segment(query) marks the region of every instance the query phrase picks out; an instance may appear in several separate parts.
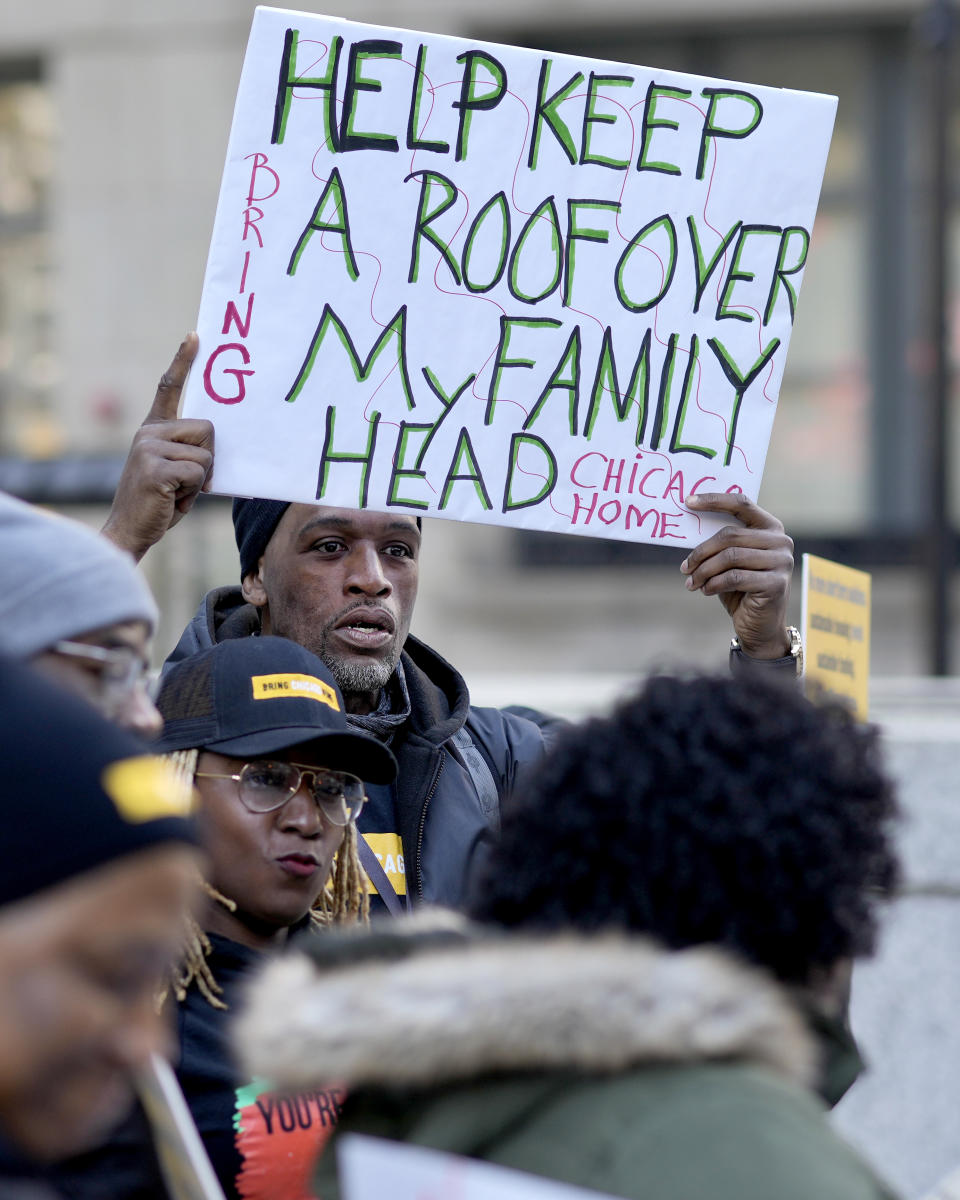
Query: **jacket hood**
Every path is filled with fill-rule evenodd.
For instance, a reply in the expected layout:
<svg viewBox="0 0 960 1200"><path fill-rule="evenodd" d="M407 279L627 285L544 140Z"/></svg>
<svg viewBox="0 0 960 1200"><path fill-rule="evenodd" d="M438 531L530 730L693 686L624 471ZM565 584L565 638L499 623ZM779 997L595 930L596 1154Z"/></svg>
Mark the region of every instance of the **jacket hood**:
<svg viewBox="0 0 960 1200"><path fill-rule="evenodd" d="M203 649L207 649L222 641L251 635L259 630L259 616L257 610L245 601L240 587L234 585L217 588L206 593L197 612L184 630L177 644L164 663L163 671Z"/></svg>
<svg viewBox="0 0 960 1200"><path fill-rule="evenodd" d="M437 747L453 736L464 724L469 713L470 702L467 684L458 671L435 651L412 635L408 635L402 657L407 685L411 698L411 728Z"/></svg>
<svg viewBox="0 0 960 1200"><path fill-rule="evenodd" d="M462 935L450 945L449 923L460 919L443 916L444 936L416 940L436 919L425 914L392 922L395 933L372 936L379 956L371 960L362 935L354 939L358 959L326 969L302 955L274 962L253 984L235 1032L246 1069L286 1087L303 1088L335 1082L348 1086L415 1087L438 1085L502 1072L561 1071L596 1074L655 1064L734 1060L762 1064L808 1088L816 1075L816 1046L803 1018L776 982L712 947L670 952L645 939L616 935L491 936L461 925ZM397 950L405 938L414 951Z"/></svg>
<svg viewBox="0 0 960 1200"><path fill-rule="evenodd" d="M441 745L460 729L466 720L470 705L466 682L456 669L431 648L414 636L408 634L402 659L412 702L412 729L431 743ZM229 639L249 636L259 631L260 623L257 609L245 601L240 586L230 585L211 590L205 596L198 610L164 664L164 669L202 650Z"/></svg>

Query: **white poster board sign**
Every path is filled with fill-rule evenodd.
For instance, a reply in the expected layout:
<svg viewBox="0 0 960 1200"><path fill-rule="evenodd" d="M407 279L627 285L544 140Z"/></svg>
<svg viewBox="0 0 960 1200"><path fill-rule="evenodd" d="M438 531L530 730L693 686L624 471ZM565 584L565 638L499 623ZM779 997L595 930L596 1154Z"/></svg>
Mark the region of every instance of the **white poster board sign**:
<svg viewBox="0 0 960 1200"><path fill-rule="evenodd" d="M199 315L200 355L187 384L184 414L215 422L215 491L668 544L701 541L708 522L683 508L684 497L699 490L758 493L836 108L835 98L356 23L278 9L257 8L242 72Z"/></svg>
<svg viewBox="0 0 960 1200"><path fill-rule="evenodd" d="M337 1141L337 1162L342 1196L347 1200L417 1200L603 1200L604 1194L549 1180L523 1172L451 1154L362 1135L347 1134Z"/></svg>

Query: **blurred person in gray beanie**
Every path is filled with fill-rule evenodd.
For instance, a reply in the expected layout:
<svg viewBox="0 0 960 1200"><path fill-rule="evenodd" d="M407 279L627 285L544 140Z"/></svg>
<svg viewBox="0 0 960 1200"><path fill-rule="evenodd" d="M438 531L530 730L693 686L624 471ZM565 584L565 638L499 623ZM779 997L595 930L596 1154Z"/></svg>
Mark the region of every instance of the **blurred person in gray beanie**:
<svg viewBox="0 0 960 1200"><path fill-rule="evenodd" d="M93 703L107 718L149 737L157 733L163 724L145 689L149 641L156 628L157 609L147 583L129 555L103 536L73 520L37 508L0 493L0 553L4 562L4 587L0 593L0 654L32 663L37 669Z"/></svg>

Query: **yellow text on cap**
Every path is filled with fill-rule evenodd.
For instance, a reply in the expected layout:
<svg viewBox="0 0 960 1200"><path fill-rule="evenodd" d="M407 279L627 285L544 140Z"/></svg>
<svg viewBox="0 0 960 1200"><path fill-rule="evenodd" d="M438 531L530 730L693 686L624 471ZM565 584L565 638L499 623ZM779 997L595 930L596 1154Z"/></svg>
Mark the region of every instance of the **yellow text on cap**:
<svg viewBox="0 0 960 1200"><path fill-rule="evenodd" d="M280 673L276 674L253 676L251 680L254 700L263 700L281 697L302 697L314 699L340 712L340 707L335 689L318 678L303 674Z"/></svg>
<svg viewBox="0 0 960 1200"><path fill-rule="evenodd" d="M191 812L193 798L193 789L189 781L177 773L169 764L154 756L145 755L110 763L102 773L101 780L104 790L114 803L120 815L129 822L136 823L168 817L185 817Z"/></svg>

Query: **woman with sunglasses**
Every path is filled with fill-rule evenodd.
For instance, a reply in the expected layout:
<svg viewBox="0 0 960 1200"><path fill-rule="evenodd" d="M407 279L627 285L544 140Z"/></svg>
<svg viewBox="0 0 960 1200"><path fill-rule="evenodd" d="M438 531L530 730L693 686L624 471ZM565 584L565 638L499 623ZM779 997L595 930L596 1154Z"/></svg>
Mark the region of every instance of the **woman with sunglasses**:
<svg viewBox="0 0 960 1200"><path fill-rule="evenodd" d="M365 801L365 782L390 784L397 770L392 754L375 737L349 727L333 677L319 659L286 638L231 639L176 665L165 677L157 703L166 723L158 746L196 785L198 830L207 861L204 908L197 921L189 920L187 942L166 1002L175 1007L179 1052L174 1064L192 1114L227 1197L307 1199L312 1163L336 1122L341 1094L334 1088L278 1097L265 1082L239 1077L228 1048L229 1031L249 976L270 952L280 951L293 935L366 918L367 885L357 857L355 821ZM68 1196L122 1199L162 1194L142 1117L136 1113L101 1152L72 1165L59 1181Z"/></svg>

